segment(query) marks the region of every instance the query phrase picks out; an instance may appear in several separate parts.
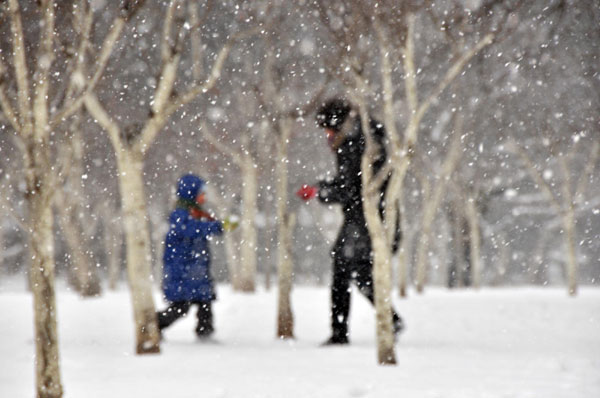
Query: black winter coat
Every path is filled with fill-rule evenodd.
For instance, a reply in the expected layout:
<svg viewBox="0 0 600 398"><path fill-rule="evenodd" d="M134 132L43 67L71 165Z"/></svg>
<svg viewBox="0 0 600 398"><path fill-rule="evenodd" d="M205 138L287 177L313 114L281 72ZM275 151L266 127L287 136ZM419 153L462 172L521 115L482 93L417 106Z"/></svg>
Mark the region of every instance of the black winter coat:
<svg viewBox="0 0 600 398"><path fill-rule="evenodd" d="M319 181L319 199L325 203L337 203L341 204L344 216L344 221L332 251L332 257L368 261L371 257L371 241L363 211L361 191L362 184L361 175L361 160L366 144L359 117L356 117L345 139L336 150L337 174L331 181ZM370 120L371 132L380 149L379 155L373 163L373 174L377 173L385 163L386 155L384 142L385 132L383 125L375 120ZM387 186L387 182L381 188L380 214L383 218L384 193ZM399 239L399 223L397 222L397 230L394 245L394 252L398 245Z"/></svg>

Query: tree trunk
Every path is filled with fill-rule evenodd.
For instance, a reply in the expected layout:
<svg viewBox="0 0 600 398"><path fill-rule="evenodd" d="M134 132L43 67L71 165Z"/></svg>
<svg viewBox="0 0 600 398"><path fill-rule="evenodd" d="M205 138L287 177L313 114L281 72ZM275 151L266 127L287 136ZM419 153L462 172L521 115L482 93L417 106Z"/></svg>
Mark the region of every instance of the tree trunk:
<svg viewBox="0 0 600 398"><path fill-rule="evenodd" d="M560 162L564 180L561 186L563 195L564 210L559 212L563 219L565 243L567 251L566 272L569 295L574 296L577 294L577 274L578 266L576 242L576 231L575 218L574 197L570 191L571 179L571 175L569 172L567 156L561 156ZM596 156L598 152L598 144L595 143L590 153L590 156L584 172L582 173L581 182L586 181L587 175L590 175L594 167ZM575 195L583 191L583 186L578 185Z"/></svg>
<svg viewBox="0 0 600 398"><path fill-rule="evenodd" d="M73 284L78 293L84 297L92 297L101 294L100 280L95 268L90 264L90 260L86 255L84 249L86 245L83 239L82 231L78 227L72 220L71 210L74 208L70 207L69 209L59 208L59 220L65 240L69 249L70 259L70 266L69 271L72 275Z"/></svg>
<svg viewBox="0 0 600 398"><path fill-rule="evenodd" d="M233 231L223 236L225 253L227 258L227 262L230 280L233 290L238 291L243 290L241 289L240 272L240 263L238 254L238 250L235 245L233 235L234 237L235 232Z"/></svg>
<svg viewBox="0 0 600 398"><path fill-rule="evenodd" d="M128 278L131 292L132 304L134 315L136 339L136 352L139 354L160 352L158 327L153 296L152 295L150 239L146 214L146 197L144 192L143 175L143 156L124 149L117 155L125 237L127 246L126 251Z"/></svg>
<svg viewBox="0 0 600 398"><path fill-rule="evenodd" d="M273 283L272 278L273 280L272 253L272 244L276 239L276 233L273 227L270 223L272 214L272 203L267 202L264 210L266 223L265 236L265 240L268 254L265 256L263 268L264 270L265 286L265 290L268 291L271 289Z"/></svg>
<svg viewBox="0 0 600 398"><path fill-rule="evenodd" d="M564 233L565 243L567 251L566 273L568 285L568 293L572 296L577 295L577 256L575 238L575 225L572 204L563 214Z"/></svg>
<svg viewBox="0 0 600 398"><path fill-rule="evenodd" d="M401 217L400 221L402 236L398 253L398 291L400 297L407 297L408 271L409 252L410 242L408 231L405 226L405 217ZM404 214L403 198L401 194L399 196L400 210L401 214Z"/></svg>
<svg viewBox="0 0 600 398"><path fill-rule="evenodd" d="M549 230L544 228L540 231L540 235L535 249L535 254L533 258L533 262L531 266L532 272L531 279L534 284L542 286L546 284L547 280L547 276L545 264L544 259L544 254L546 249L546 245L548 241L549 234Z"/></svg>
<svg viewBox="0 0 600 398"><path fill-rule="evenodd" d="M448 245L448 241L451 241L452 237L451 229L452 227L447 221L446 217L441 217L440 220L441 221L439 227L438 237L443 237L440 239L436 239L436 250L439 254L439 260L438 273L444 278L449 272L452 259L452 251Z"/></svg>
<svg viewBox="0 0 600 398"><path fill-rule="evenodd" d="M0 277L4 276L3 274L3 270L5 270L4 261L6 257L6 250L3 250L3 245L0 245ZM2 224L3 224L4 220L0 219L0 242L7 242L5 241L4 232L4 228ZM0 207L4 207L0 201ZM0 195L3 195L2 191L1 193L0 191Z"/></svg>
<svg viewBox="0 0 600 398"><path fill-rule="evenodd" d="M82 117L81 112L76 112L70 125L71 139L65 145L65 149L62 161L68 169L65 190L58 189L54 201L59 213L59 223L69 250L70 258L70 279L76 291L85 297L96 296L101 292L100 280L96 268L91 264L91 260L86 251L89 229L89 225L93 226L95 223L88 216L90 210L86 210L85 197L82 191L83 163L84 148L80 125Z"/></svg>
<svg viewBox="0 0 600 398"><path fill-rule="evenodd" d="M162 281L163 271L163 265L162 260L164 252L163 242L166 231L163 231L158 227L164 219L160 216L160 211L155 211L158 209L150 209L150 215L147 211L150 237L150 251L151 255L150 266L152 278L151 280L158 281Z"/></svg>
<svg viewBox="0 0 600 398"><path fill-rule="evenodd" d="M256 245L257 237L255 223L257 208L257 177L253 159L247 152L244 156L244 160L242 169L243 179L242 199L243 205L241 224L241 231L242 237L240 255L241 266L240 271L240 291L252 292L255 291L256 283L256 270L257 266L256 251Z"/></svg>
<svg viewBox="0 0 600 398"><path fill-rule="evenodd" d="M96 269L91 263L89 256L85 252L87 244L85 226L89 221L82 216L89 211L85 211L84 197L81 186L83 171L83 143L79 128L80 113L76 113L70 128L72 133L72 137L66 148L70 156L66 156L63 161L71 163L66 184L66 193L61 190L57 190L55 204L58 210L60 226L70 253L70 264L69 271L72 283L76 291L84 297L97 296L101 293L100 281Z"/></svg>
<svg viewBox="0 0 600 398"><path fill-rule="evenodd" d="M568 162L569 154L560 156L559 158L564 180L561 185L562 195L561 199L557 198L552 191L551 185L546 181L536 168L533 162L525 150L517 145L513 142L511 146L521 157L527 166L532 177L538 184L548 198L551 204L556 208L557 212L563 223L566 254L566 275L569 295L575 296L577 292L577 258L575 238L575 226L574 203L573 196L570 189L571 183L571 173L569 173ZM587 167L582 175L581 184L585 180L585 176L589 174L594 167ZM598 148L595 144L590 155L590 159L595 159ZM583 186L579 184L575 195L583 190Z"/></svg>
<svg viewBox="0 0 600 398"><path fill-rule="evenodd" d="M122 234L117 225L112 219L108 219L109 215L105 215L104 234L104 245L107 264L108 282L109 289L115 290L121 273L121 262Z"/></svg>
<svg viewBox="0 0 600 398"><path fill-rule="evenodd" d="M374 143L370 134L369 118L365 102L359 93L358 101L361 119L361 126L367 142L365 153L361 160L361 170L363 209L372 245L373 259L373 277L376 320L377 351L378 363L382 365L396 365L391 301L391 263L392 251L384 223L381 219L379 211L380 188L370 191L370 183L373 179L372 166L375 152ZM394 229L396 220L387 226ZM358 87L359 91L365 84L360 81L363 85Z"/></svg>
<svg viewBox="0 0 600 398"><path fill-rule="evenodd" d="M431 229L435 214L437 210L436 195L431 193L431 186L425 175L422 179L422 189L423 203L421 229L420 238L417 243L416 256L416 272L415 285L418 293L423 293L427 277L427 268L429 264L428 260L429 254L429 242L431 233Z"/></svg>
<svg viewBox="0 0 600 398"><path fill-rule="evenodd" d="M379 195L374 195L370 197L365 197L363 203L368 226L370 233L373 251L373 281L375 289L375 300L376 322L377 345L378 359L378 364L396 364L394 348L394 340L392 320L391 295L391 250L385 238L385 230L380 218L377 202L378 203Z"/></svg>
<svg viewBox="0 0 600 398"><path fill-rule="evenodd" d="M481 287L481 272L480 241L479 220L479 216L474 198L468 198L466 208L466 213L469 232L470 260L471 281L473 286L477 289Z"/></svg>
<svg viewBox="0 0 600 398"><path fill-rule="evenodd" d="M294 321L291 306L291 296L293 269L292 258L292 233L295 222L295 216L289 213L287 204L288 200L288 170L287 166L288 156L288 145L291 128L289 121L282 121L280 124L280 136L278 142L277 173L277 212L278 234L278 283L279 287L278 296L278 313L277 336L280 338L293 338Z"/></svg>
<svg viewBox="0 0 600 398"><path fill-rule="evenodd" d="M447 215L449 227L449 233L451 249L450 264L448 268L446 286L449 288L453 288L458 286L458 274L461 262L462 262L461 255L461 246L462 236L459 225L459 212L460 210L457 205L456 201L453 201Z"/></svg>
<svg viewBox="0 0 600 398"><path fill-rule="evenodd" d="M26 124L25 130L21 131L26 147L24 160L27 188L26 198L30 217L29 221L31 254L31 264L30 281L33 295L36 355L36 389L38 398L61 398L63 393L60 374L59 347L57 331L57 311L54 279L55 275L52 199L54 189L51 163L49 118L48 111L49 74L52 61L52 42L54 26L54 11L52 2L40 3L43 19L40 25L40 47L37 67L32 79L34 83L32 99L26 98L19 110L25 114L33 116L33 125ZM22 28L15 25L20 25L19 7L14 0L9 4L12 9L14 26L13 33L23 41ZM23 59L21 65L25 70L15 72L25 79L24 87L19 85L19 89L25 89L19 95L25 97L29 95L27 78L25 72L27 66ZM14 50L16 54L25 55L23 48ZM15 45L23 46L24 42L17 44L15 39Z"/></svg>
<svg viewBox="0 0 600 398"><path fill-rule="evenodd" d="M278 259L278 283L279 287L278 296L278 312L277 335L280 338L294 338L294 319L291 307L291 295L293 274L292 251L292 234L295 224L295 214L286 213L280 222L278 234L279 236Z"/></svg>
<svg viewBox="0 0 600 398"><path fill-rule="evenodd" d="M224 250L226 258L226 263L229 275L229 279L233 290L237 291L241 290L240 277L239 251L234 242L239 233L238 229L227 233L222 236L224 246ZM231 203L224 201L220 201L216 204L218 213L222 216L226 214L230 214Z"/></svg>
<svg viewBox="0 0 600 398"><path fill-rule="evenodd" d="M417 251L416 274L416 279L415 283L417 292L422 293L424 289L425 282L426 284L429 250L429 241L431 233L431 225L433 218L431 215L431 209L429 209L431 203L429 203L423 217L421 237L418 243Z"/></svg>
<svg viewBox="0 0 600 398"><path fill-rule="evenodd" d="M36 381L38 398L54 398L62 396L62 389L59 365L59 356L56 313L56 305L54 281L54 261L53 257L54 247L52 229L52 213L47 203L43 203L45 198L33 197L31 205L33 219L36 223L35 231L32 235L31 244L32 255L31 272L30 276L34 302L35 341L36 347Z"/></svg>
<svg viewBox="0 0 600 398"><path fill-rule="evenodd" d="M422 292L426 281L429 256L429 244L431 237L431 229L438 209L442 201L449 180L456 166L460 157L461 140L462 132L462 118L460 114L455 114L454 125L454 130L452 134L452 139L450 147L442 164L441 169L434 184L431 194L423 195L428 199L425 203L423 213L422 235L419 244L417 254L417 270L416 287L418 292ZM427 189L424 191L429 192L429 184L426 180Z"/></svg>
<svg viewBox="0 0 600 398"><path fill-rule="evenodd" d="M28 191L26 197L30 219L30 241L31 255L30 284L33 295L34 307L34 321L36 354L35 358L36 368L36 389L38 398L55 398L62 397L62 387L60 373L56 314L57 315L54 280L55 276L53 224L51 205L51 187L48 187L49 153L47 142L37 142L29 147L29 153L25 160Z"/></svg>
<svg viewBox="0 0 600 398"><path fill-rule="evenodd" d="M500 242L497 246L499 247L498 263L497 270L497 284L500 285L504 284L507 271L509 268L509 260L510 256L509 243L503 234L500 234L499 238Z"/></svg>

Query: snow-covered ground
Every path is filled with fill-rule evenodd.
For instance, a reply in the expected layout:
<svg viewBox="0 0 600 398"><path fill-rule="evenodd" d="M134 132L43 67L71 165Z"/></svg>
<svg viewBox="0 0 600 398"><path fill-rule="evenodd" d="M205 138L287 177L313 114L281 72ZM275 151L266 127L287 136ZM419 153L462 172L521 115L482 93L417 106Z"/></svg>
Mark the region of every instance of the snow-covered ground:
<svg viewBox="0 0 600 398"><path fill-rule="evenodd" d="M480 292L448 290L429 288L423 296L412 295L408 300L393 299L408 325L397 346L398 366L381 367L376 364L373 309L354 291L351 324L351 346L319 348L319 343L328 337L328 310L329 294L326 288L296 287L292 296L296 320L296 341L279 341L274 338L275 328L276 291L261 291L253 295L232 293L228 287L220 285L215 311L217 332L213 343L198 342L193 334L194 316L187 317L167 330L160 355L135 356L130 303L127 291L107 292L99 299L81 299L73 293L60 289L58 296L58 313L62 376L66 397L104 398L109 397L232 397L247 398L260 397L287 398L306 397L475 398L490 397L505 398L600 397L600 289L582 288L577 298L568 298L564 289L546 288L484 289ZM0 397L34 397L34 347L32 339L32 300L28 293L0 287ZM158 306L165 306L156 293Z"/></svg>

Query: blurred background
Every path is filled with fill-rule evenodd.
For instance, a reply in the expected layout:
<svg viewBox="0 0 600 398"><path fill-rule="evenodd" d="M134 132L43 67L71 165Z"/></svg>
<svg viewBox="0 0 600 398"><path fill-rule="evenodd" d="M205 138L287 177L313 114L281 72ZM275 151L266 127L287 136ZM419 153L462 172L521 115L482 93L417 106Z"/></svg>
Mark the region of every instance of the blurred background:
<svg viewBox="0 0 600 398"><path fill-rule="evenodd" d="M176 180L184 173L197 173L209 182L208 204L217 217L244 216L244 187L252 183L243 162L249 161L255 171L256 185L252 216L256 237L257 286L272 286L276 278L278 241L276 208L281 120L290 120L291 132L287 144L287 212L297 216L293 232L293 275L296 283L325 284L330 280L331 260L329 252L341 222L341 209L299 200L293 193L301 186L335 174L335 163L324 134L314 123L314 110L324 99L347 95L353 88L351 73L359 73L370 88L364 92L372 117L384 122L385 93L389 93L397 136L404 144L412 115L406 83L414 80L419 103L434 97L419 123L402 192L403 249L410 282L419 261L426 263L428 284L455 287L472 285L474 261L478 261L481 285L567 285L567 268L575 263L577 284L598 285L600 277L600 195L598 149L600 141L600 7L597 2L566 0L501 1L479 0L326 2L312 1L211 2L206 1L157 2L142 3L129 18L93 91L112 120L119 125L122 143L133 142L152 116L167 57L177 55L176 78L169 96L172 100L208 78L224 45L232 45L215 84L175 110L147 148L143 161L143 185L154 283L160 283L163 242L169 213L173 207ZM114 144L104 128L83 108L52 127L46 145L50 152L48 172L55 175L52 202L56 274L85 295L95 295L124 281L126 264L122 204ZM28 143L12 124L5 105L0 114L0 282L28 275L30 234L35 228L26 199L29 191L23 152ZM54 57L49 76L48 106L51 114L64 100L70 83L92 78L106 37L123 8L120 2L95 0L88 2L93 19L80 75L73 72L79 41L85 31L77 23L77 1L61 1L55 6ZM0 6L0 88L7 103L16 103L19 91L7 1ZM240 228L223 238L213 239L213 275L221 282L229 281L238 266L245 232ZM40 12L34 1L20 1L28 66L33 70L39 61ZM445 88L437 90L456 63L488 35L494 37L466 60ZM393 89L386 91L382 80L382 48L386 49ZM410 53L415 64L412 78L405 62ZM167 12L174 13L170 30L164 27ZM423 233L429 234L427 248L419 248ZM235 35L254 29L242 38ZM410 36L413 50L406 48Z"/></svg>

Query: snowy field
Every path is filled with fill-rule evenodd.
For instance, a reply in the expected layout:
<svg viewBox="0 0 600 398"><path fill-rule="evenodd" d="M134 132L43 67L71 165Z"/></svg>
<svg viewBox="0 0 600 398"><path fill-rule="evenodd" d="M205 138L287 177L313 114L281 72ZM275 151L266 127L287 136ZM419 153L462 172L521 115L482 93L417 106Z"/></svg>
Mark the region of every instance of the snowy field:
<svg viewBox="0 0 600 398"><path fill-rule="evenodd" d="M220 286L215 311L217 330L214 343L197 342L193 333L195 316L184 319L167 329L161 355L135 356L130 303L127 291L108 292L99 299L82 299L61 288L58 294L58 314L62 375L66 397L106 398L113 397L294 398L298 397L483 398L550 398L554 397L585 398L600 397L600 289L583 288L576 299L567 297L565 289L549 288L485 289L479 292L429 289L421 296L412 295L407 301L394 300L408 326L397 346L397 367L376 366L373 311L364 299L354 292L351 325L351 346L319 348L319 343L328 337L328 310L329 294L326 288L296 287L292 298L296 319L296 341L278 341L274 338L276 291L261 291L254 295L232 293L227 286ZM3 310L0 325L0 397L34 397L34 383L32 327L32 300L28 293L0 285L0 306ZM158 307L165 306L156 293Z"/></svg>

